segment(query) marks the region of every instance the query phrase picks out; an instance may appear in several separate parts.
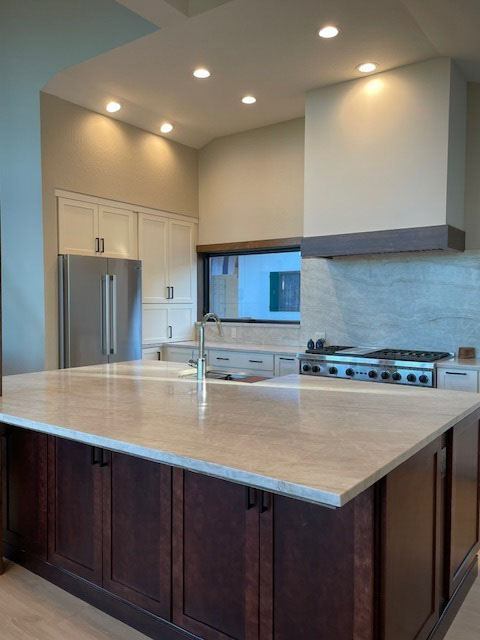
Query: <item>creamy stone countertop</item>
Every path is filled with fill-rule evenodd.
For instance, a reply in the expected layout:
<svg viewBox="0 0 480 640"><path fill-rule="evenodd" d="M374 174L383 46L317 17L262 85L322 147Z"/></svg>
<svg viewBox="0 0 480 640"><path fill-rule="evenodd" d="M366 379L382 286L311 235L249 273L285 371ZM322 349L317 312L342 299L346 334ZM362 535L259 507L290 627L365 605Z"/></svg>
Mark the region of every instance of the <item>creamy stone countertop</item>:
<svg viewBox="0 0 480 640"><path fill-rule="evenodd" d="M463 359L456 357L447 360L441 361L436 364L437 368L448 368L469 369L480 370L480 358Z"/></svg>
<svg viewBox="0 0 480 640"><path fill-rule="evenodd" d="M252 384L211 380L204 383L177 377L184 365L151 361L130 362L4 377L4 394L0 401L0 421L169 464L325 505L342 506L422 448L461 419L480 407L476 394L416 388L294 375Z"/></svg>
<svg viewBox="0 0 480 640"><path fill-rule="evenodd" d="M271 345L265 344L239 343L237 342L231 343L206 341L205 348L207 349L230 350L234 350L256 352L295 355L298 353L305 352L306 346ZM162 347L178 347L191 348L195 349L198 345L197 341L184 341L182 342L174 342L164 343Z"/></svg>

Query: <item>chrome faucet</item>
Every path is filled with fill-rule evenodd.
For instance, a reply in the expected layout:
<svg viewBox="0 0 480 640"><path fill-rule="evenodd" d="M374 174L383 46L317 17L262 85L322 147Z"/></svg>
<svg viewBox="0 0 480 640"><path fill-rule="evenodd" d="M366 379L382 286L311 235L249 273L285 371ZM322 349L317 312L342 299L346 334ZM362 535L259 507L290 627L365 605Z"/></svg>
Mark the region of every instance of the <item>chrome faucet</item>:
<svg viewBox="0 0 480 640"><path fill-rule="evenodd" d="M197 380L203 380L206 376L206 365L205 342L205 324L211 317L215 320L218 330L220 336L223 336L223 327L220 318L215 313L209 312L204 315L198 326L198 359L190 362L191 366L196 366L197 370Z"/></svg>

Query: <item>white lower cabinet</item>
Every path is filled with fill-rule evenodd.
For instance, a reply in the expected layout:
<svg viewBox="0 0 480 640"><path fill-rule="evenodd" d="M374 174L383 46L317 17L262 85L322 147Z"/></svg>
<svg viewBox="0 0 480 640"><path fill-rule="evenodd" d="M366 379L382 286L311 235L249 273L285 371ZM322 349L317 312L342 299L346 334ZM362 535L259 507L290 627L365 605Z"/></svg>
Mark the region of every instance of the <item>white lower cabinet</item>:
<svg viewBox="0 0 480 640"><path fill-rule="evenodd" d="M146 348L142 349L142 360L160 361L160 349L159 347L155 347L153 348Z"/></svg>
<svg viewBox="0 0 480 640"><path fill-rule="evenodd" d="M168 347L164 347L164 356L165 360L172 362L184 363L188 363L192 359L196 359L198 356L198 350L195 350L187 348L171 346L166 346Z"/></svg>
<svg viewBox="0 0 480 640"><path fill-rule="evenodd" d="M194 330L193 305L181 305L148 303L143 305L143 344L157 344L172 341L192 340Z"/></svg>
<svg viewBox="0 0 480 640"><path fill-rule="evenodd" d="M299 360L295 356L285 355L276 355L274 360L275 364L274 370L275 376L281 376L299 373Z"/></svg>
<svg viewBox="0 0 480 640"><path fill-rule="evenodd" d="M437 368L437 388L460 391L473 392L478 392L479 387L478 384L479 372L476 370L470 370L450 368Z"/></svg>

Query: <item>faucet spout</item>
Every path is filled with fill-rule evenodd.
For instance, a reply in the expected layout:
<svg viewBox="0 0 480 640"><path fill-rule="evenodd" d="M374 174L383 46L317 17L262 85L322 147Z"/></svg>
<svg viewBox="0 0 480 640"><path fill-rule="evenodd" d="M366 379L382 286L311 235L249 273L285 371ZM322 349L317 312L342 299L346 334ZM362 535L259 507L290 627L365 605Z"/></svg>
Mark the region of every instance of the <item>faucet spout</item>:
<svg viewBox="0 0 480 640"><path fill-rule="evenodd" d="M220 318L215 313L209 312L204 315L198 326L198 359L196 363L197 369L197 380L203 380L206 376L206 365L205 342L205 324L210 319L214 319L218 329L219 335L223 336L223 327Z"/></svg>

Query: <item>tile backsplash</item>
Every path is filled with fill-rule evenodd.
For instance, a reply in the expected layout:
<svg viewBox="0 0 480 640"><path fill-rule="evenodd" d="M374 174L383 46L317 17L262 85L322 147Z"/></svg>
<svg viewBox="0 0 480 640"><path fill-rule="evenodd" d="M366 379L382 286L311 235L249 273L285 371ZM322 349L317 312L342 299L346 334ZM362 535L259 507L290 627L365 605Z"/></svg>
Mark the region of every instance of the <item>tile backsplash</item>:
<svg viewBox="0 0 480 640"><path fill-rule="evenodd" d="M296 328L280 326L224 326L225 336L221 339L212 325L207 328L208 341L234 343L303 345L318 332L325 332L328 344L366 345L399 348L457 351L459 346L474 346L480 354L480 250L461 253L423 252L326 259L305 259L302 264L301 325Z"/></svg>

